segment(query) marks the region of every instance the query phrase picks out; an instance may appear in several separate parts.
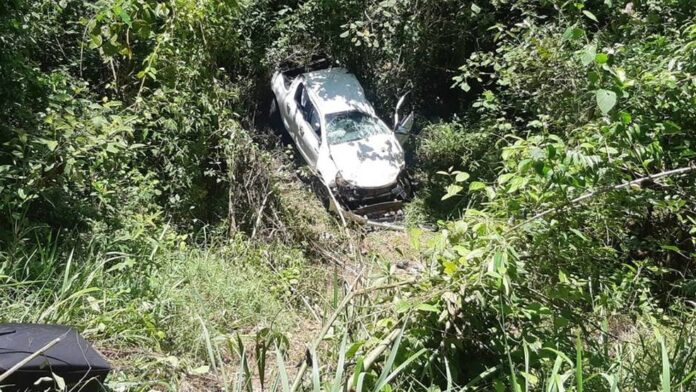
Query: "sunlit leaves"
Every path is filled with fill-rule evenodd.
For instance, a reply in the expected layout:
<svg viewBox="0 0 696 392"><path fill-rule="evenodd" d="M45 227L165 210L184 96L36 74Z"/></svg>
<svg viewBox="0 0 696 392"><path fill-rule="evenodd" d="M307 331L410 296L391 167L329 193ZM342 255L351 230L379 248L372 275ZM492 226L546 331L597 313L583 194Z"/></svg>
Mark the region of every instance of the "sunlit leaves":
<svg viewBox="0 0 696 392"><path fill-rule="evenodd" d="M456 172L455 179L456 182L463 182L469 179L470 177L470 175L468 173L464 172Z"/></svg>
<svg viewBox="0 0 696 392"><path fill-rule="evenodd" d="M446 194L440 200L445 200L455 196L459 195L464 188L462 185L457 184L465 182L470 178L470 174L465 172L459 171L452 171L450 167L450 171L447 172L443 171L438 172L438 174L445 175L449 177L453 177L454 183L447 186L446 189Z"/></svg>
<svg viewBox="0 0 696 392"><path fill-rule="evenodd" d="M463 187L459 185L455 184L452 184L447 186L446 191L446 195L442 196L442 200L445 200L458 195L463 189Z"/></svg>
<svg viewBox="0 0 696 392"><path fill-rule="evenodd" d="M450 276L454 275L457 270L457 264L451 261L447 260L446 259L443 263L444 272L445 274Z"/></svg>
<svg viewBox="0 0 696 392"><path fill-rule="evenodd" d="M603 53L597 53L595 57L595 62L596 60L597 64L606 64L609 58L607 54Z"/></svg>
<svg viewBox="0 0 696 392"><path fill-rule="evenodd" d="M486 184L482 182L476 181L475 181L470 184L469 189L471 191L475 191L483 189L486 187Z"/></svg>
<svg viewBox="0 0 696 392"><path fill-rule="evenodd" d="M597 105L602 113L606 115L613 109L616 104L617 100L616 93L610 90L601 89L596 91L595 96L596 101Z"/></svg>
<svg viewBox="0 0 696 392"><path fill-rule="evenodd" d="M596 16L591 12L587 10L584 10L582 11L585 16L591 20L597 23L598 23L598 20Z"/></svg>
<svg viewBox="0 0 696 392"><path fill-rule="evenodd" d="M585 35L585 31L582 29L576 26L571 26L566 29L563 35L563 38L567 40L577 40L581 38Z"/></svg>
<svg viewBox="0 0 696 392"><path fill-rule="evenodd" d="M51 140L40 138L37 140L40 144L44 144L50 151L54 151L57 147L58 146L58 142L54 140Z"/></svg>
<svg viewBox="0 0 696 392"><path fill-rule="evenodd" d="M596 53L596 45L592 44L588 45L582 50L580 58L583 65L586 66L593 62L595 59L597 54Z"/></svg>

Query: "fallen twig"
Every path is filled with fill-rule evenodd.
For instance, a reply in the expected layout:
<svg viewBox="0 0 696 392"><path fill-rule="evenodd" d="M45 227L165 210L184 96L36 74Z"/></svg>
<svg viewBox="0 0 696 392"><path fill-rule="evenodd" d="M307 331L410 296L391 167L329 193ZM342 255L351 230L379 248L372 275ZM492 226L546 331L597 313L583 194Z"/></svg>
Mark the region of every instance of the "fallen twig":
<svg viewBox="0 0 696 392"><path fill-rule="evenodd" d="M405 226L398 225L384 222L380 222L369 220L368 219L365 223L366 225L383 228L386 229L396 231L400 231L402 232L406 230Z"/></svg>
<svg viewBox="0 0 696 392"><path fill-rule="evenodd" d="M4 381L7 378L16 371L52 347L56 344L62 339L56 338L51 341L37 351L31 354L22 360L3 373L0 377L0 382Z"/></svg>
<svg viewBox="0 0 696 392"><path fill-rule="evenodd" d="M597 195L612 191L628 188L632 186L640 185L644 182L659 179L665 177L687 173L692 171L696 171L696 165L692 164L689 166L662 172L622 183L614 186L603 187L595 191L590 192L573 199L561 206L551 208L541 212L526 220L506 230L505 233L506 234L528 224L566 207L574 205L591 198Z"/></svg>
<svg viewBox="0 0 696 392"><path fill-rule="evenodd" d="M263 212L266 206L266 204L270 195L272 194L273 190L272 190L268 192L267 192L264 198L258 211L258 212L252 232L251 239L254 239L256 235L257 231L258 228L261 222L263 216Z"/></svg>
<svg viewBox="0 0 696 392"><path fill-rule="evenodd" d="M396 328L389 333L381 342L366 355L363 364L363 371L368 371L375 362L402 332L402 328Z"/></svg>

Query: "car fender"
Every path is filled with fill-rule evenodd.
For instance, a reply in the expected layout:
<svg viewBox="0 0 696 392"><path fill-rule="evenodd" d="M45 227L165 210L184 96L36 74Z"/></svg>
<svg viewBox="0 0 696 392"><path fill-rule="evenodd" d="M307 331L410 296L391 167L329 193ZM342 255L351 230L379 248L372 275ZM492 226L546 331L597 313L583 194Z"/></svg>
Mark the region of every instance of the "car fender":
<svg viewBox="0 0 696 392"><path fill-rule="evenodd" d="M291 125L292 121L288 112L288 100L293 100L292 93L296 89L298 81L297 80L293 80L288 89L286 89L282 74L278 73L272 83L272 89L275 96L282 123L293 139L296 139L295 131Z"/></svg>
<svg viewBox="0 0 696 392"><path fill-rule="evenodd" d="M282 75L278 72L275 72L271 79L271 89L276 99L276 100L282 100L287 93L285 88Z"/></svg>
<svg viewBox="0 0 696 392"><path fill-rule="evenodd" d="M317 172L321 177L324 182L330 187L334 186L335 182L336 175L338 174L338 169L335 163L331 157L329 148L326 142L323 142L320 147L317 162Z"/></svg>

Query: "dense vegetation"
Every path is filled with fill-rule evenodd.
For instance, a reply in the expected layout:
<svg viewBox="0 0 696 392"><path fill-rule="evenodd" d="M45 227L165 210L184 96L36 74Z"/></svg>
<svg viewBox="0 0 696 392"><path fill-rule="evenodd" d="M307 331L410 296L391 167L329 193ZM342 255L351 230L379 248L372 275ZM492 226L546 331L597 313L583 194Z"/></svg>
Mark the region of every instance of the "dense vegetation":
<svg viewBox="0 0 696 392"><path fill-rule="evenodd" d="M0 8L0 321L55 322L75 325L118 365L109 385L117 390L182 389L371 390L684 391L696 389L696 197L696 3L692 0L580 1L336 0L277 1L215 0L5 0ZM419 131L407 144L419 190L408 208L408 238L363 232L359 227L343 230L310 194L302 166L266 123L270 72L283 61L303 62L317 54L328 55L357 74L380 113L387 119L398 97L409 90ZM415 277L394 272L405 261L423 266ZM438 234L417 229L423 222L438 222Z"/></svg>

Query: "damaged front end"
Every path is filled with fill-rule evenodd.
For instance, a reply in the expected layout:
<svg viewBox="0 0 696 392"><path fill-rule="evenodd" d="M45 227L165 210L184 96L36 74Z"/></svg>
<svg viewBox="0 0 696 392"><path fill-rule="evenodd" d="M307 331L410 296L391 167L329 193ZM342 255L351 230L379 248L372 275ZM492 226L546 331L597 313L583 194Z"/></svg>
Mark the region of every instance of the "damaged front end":
<svg viewBox="0 0 696 392"><path fill-rule="evenodd" d="M340 174L336 176L335 184L332 191L338 201L343 207L348 212L366 219L373 220L392 220L402 214L401 210L404 202L410 201L412 194L412 187L410 179L406 172L402 171L395 182L383 187L375 188L364 188L358 187L343 179Z"/></svg>

